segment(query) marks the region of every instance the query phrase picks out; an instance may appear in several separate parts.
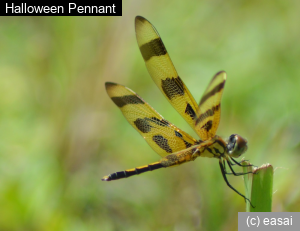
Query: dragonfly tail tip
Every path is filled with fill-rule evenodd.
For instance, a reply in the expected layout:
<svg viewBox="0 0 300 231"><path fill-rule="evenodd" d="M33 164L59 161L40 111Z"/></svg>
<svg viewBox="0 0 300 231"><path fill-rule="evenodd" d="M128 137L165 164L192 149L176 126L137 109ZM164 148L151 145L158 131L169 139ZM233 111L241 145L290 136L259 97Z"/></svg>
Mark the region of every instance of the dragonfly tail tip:
<svg viewBox="0 0 300 231"><path fill-rule="evenodd" d="M105 176L100 180L105 181L110 181L110 180L109 176Z"/></svg>

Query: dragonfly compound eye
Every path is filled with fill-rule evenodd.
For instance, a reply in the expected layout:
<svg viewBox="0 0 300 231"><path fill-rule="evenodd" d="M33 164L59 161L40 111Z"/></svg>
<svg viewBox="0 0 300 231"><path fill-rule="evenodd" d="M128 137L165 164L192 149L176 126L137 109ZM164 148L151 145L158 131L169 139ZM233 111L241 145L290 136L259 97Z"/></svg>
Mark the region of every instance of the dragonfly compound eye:
<svg viewBox="0 0 300 231"><path fill-rule="evenodd" d="M248 147L247 146L247 141L239 135L235 134L229 137L229 140L227 146L228 154L234 158L237 158L241 156L246 151Z"/></svg>

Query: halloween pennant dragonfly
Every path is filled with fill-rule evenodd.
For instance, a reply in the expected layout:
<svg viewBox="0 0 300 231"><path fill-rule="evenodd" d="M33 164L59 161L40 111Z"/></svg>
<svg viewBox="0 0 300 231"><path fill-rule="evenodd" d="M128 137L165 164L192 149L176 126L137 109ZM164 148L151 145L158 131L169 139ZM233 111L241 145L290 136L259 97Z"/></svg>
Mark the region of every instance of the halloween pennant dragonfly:
<svg viewBox="0 0 300 231"><path fill-rule="evenodd" d="M113 173L102 178L103 181L108 181L115 180L158 169L182 164L189 161L193 161L198 157L218 158L220 167L224 179L228 186L245 199L248 199L231 186L227 179L226 174L242 175L245 173L235 173L232 166L236 164L242 166L240 163L233 159L241 156L247 149L247 141L240 136L236 134L231 135L227 141L216 135L216 131L219 125L221 108L220 102L226 79L226 73L223 71L218 72L212 79L204 93L199 106L179 76L159 35L154 26L147 20L139 15L135 19L135 26L138 45L147 68L150 75L158 87L170 103L195 131L201 139L197 140L171 123L166 120L138 95L128 88L122 85L110 82L106 82L105 86L108 94L112 100L120 109L127 120L143 137L146 141L162 158L161 160L144 166ZM225 163L227 163L232 173L226 173Z"/></svg>

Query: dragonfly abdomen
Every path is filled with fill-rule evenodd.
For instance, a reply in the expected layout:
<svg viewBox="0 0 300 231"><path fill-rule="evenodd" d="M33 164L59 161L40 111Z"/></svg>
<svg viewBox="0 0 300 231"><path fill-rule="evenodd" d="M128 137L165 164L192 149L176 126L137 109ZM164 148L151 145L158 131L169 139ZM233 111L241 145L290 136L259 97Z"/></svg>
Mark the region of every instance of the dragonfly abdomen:
<svg viewBox="0 0 300 231"><path fill-rule="evenodd" d="M102 181L107 181L116 180L129 177L131 176L140 174L146 172L155 170L166 166L162 165L160 162L156 162L151 164L135 168L122 171L113 173L107 176L102 177Z"/></svg>

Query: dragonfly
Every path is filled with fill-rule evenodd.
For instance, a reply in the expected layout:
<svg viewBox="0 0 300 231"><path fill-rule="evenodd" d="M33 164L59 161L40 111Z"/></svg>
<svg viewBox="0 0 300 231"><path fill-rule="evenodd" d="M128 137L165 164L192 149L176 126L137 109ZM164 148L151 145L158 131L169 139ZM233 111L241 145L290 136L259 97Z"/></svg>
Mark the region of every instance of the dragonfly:
<svg viewBox="0 0 300 231"><path fill-rule="evenodd" d="M111 181L129 177L146 172L178 165L194 160L198 157L218 158L222 175L227 185L238 194L251 203L249 199L235 189L229 182L226 175L231 174L237 176L250 173L236 173L231 166L236 165L243 167L253 165L243 165L234 159L240 157L248 148L246 139L237 134L233 134L227 139L222 138L216 134L220 119L221 111L221 100L227 76L226 71L221 71L215 74L206 89L198 105L188 89L179 76L164 45L160 36L155 28L148 20L138 15L135 19L135 26L137 42L141 53L149 73L157 86L169 102L186 121L201 139L196 139L165 119L153 108L135 92L124 86L116 83L110 82L105 83L106 90L110 98L122 112L127 120L142 136L154 151L162 157L159 161L142 166L113 173L102 178L102 181ZM226 172L226 162L229 167L232 172Z"/></svg>

